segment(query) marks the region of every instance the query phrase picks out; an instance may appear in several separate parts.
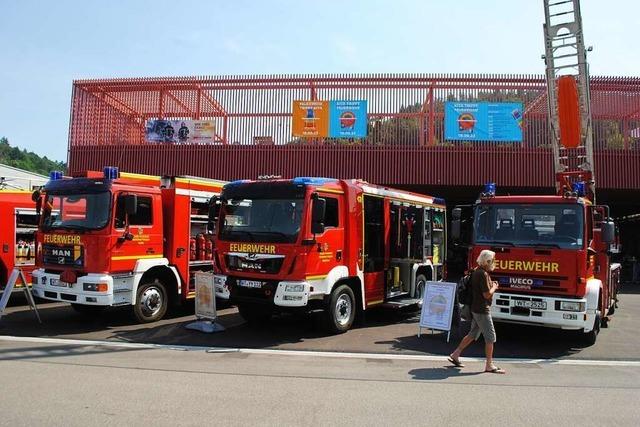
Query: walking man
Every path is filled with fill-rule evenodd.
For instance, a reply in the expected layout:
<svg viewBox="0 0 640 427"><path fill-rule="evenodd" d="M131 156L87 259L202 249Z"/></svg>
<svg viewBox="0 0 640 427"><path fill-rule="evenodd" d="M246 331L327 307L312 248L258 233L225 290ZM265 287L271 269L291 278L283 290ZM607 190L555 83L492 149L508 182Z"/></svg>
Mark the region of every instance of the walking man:
<svg viewBox="0 0 640 427"><path fill-rule="evenodd" d="M459 359L462 352L466 347L483 335L485 343L485 353L486 357L485 372L501 374L506 372L493 364L493 356L494 344L496 341L496 334L490 312L493 295L498 287L497 282L491 280L489 273L494 270L495 252L488 250L482 250L477 259L478 268L473 271L471 279L472 296L471 311L472 317L471 328L469 332L462 340L454 352L450 354L448 360L457 367L464 367Z"/></svg>

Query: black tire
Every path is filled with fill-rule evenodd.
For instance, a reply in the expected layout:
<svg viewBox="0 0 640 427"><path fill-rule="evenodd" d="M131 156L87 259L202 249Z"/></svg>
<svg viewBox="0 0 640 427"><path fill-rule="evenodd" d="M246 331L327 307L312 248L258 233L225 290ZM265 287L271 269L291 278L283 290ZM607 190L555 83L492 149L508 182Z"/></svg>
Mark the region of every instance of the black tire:
<svg viewBox="0 0 640 427"><path fill-rule="evenodd" d="M102 306L86 305L82 304L72 303L71 306L73 310L80 314L87 316L95 316L101 314L107 310L108 306Z"/></svg>
<svg viewBox="0 0 640 427"><path fill-rule="evenodd" d="M350 329L354 321L357 310L355 296L352 289L347 285L339 285L334 289L332 293L325 311L325 317L328 333L337 334L343 333Z"/></svg>
<svg viewBox="0 0 640 427"><path fill-rule="evenodd" d="M587 333L583 333L582 338L583 342L588 345L594 345L596 342L600 329L601 319L599 314L596 314L596 316L593 329L589 332Z"/></svg>
<svg viewBox="0 0 640 427"><path fill-rule="evenodd" d="M269 321L273 314L273 310L270 306L257 304L245 303L238 303L237 305L239 313L246 322L252 325L256 325L264 323Z"/></svg>
<svg viewBox="0 0 640 427"><path fill-rule="evenodd" d="M139 323L149 323L157 321L164 317L168 308L168 297L165 285L157 278L141 284L138 288L135 305L133 307L133 312L136 319Z"/></svg>
<svg viewBox="0 0 640 427"><path fill-rule="evenodd" d="M426 288L426 284L427 280L426 275L422 274L418 274L416 277L415 282L415 287L414 298L418 298L421 299L424 297L424 293Z"/></svg>

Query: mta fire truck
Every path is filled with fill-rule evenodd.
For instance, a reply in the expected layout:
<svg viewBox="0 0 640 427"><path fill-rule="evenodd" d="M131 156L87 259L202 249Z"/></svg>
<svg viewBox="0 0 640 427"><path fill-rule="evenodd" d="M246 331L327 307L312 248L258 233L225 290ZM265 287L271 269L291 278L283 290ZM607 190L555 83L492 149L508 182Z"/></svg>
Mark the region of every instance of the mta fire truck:
<svg viewBox="0 0 640 427"><path fill-rule="evenodd" d="M44 299L71 303L72 307L81 312L95 312L110 306L131 306L138 322L151 322L162 318L170 304L194 297L194 271L214 271L212 225L209 219L209 200L220 193L224 182L190 177L158 177L119 172L116 168L108 167L102 172L89 171L79 176L68 178L55 172L37 197L37 209L41 217L37 237L37 267L33 274L33 289L35 294Z"/></svg>
<svg viewBox="0 0 640 427"><path fill-rule="evenodd" d="M0 192L0 240L0 288L6 285L10 274L14 267L18 267L24 272L27 282L31 282L31 271L35 268L36 250L35 236L37 228L37 217L30 191L3 189ZM23 284L17 284L18 288Z"/></svg>
<svg viewBox="0 0 640 427"><path fill-rule="evenodd" d="M481 250L488 249L496 252L495 271L490 274L500 285L493 297L491 313L495 320L582 331L587 342L594 343L601 326L606 326L609 317L616 309L620 264L610 262L615 240L615 225L609 218L609 208L595 204L595 186L588 75L578 0L545 2L545 32L548 98L557 195L496 196L496 184L488 184L474 206L472 243L467 262L472 268ZM452 236L460 236L461 208L453 211Z"/></svg>
<svg viewBox="0 0 640 427"><path fill-rule="evenodd" d="M222 192L216 246L217 261L222 273L214 278L219 292L229 292L231 301L236 303L243 318L250 322L265 321L275 311L292 310L323 311L328 329L334 333L344 332L352 326L356 313L384 303L398 305L415 304L420 301L427 281L443 279L446 248L446 211L443 199L373 185L363 181L308 177L227 183Z"/></svg>

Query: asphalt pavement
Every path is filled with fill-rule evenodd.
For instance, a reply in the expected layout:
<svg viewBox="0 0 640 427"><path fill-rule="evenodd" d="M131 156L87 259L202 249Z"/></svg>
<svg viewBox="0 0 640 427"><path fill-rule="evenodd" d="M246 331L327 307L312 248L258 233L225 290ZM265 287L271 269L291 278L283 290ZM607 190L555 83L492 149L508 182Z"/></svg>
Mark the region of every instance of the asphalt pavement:
<svg viewBox="0 0 640 427"><path fill-rule="evenodd" d="M565 360L552 362L528 361L500 361L507 371L505 375L483 373L482 361L465 359L467 366L462 369L452 368L442 356L415 356L396 354L326 355L276 350L264 355L260 350L207 352L202 348L156 348L113 341L106 345L41 338L0 338L0 387L4 392L0 401L0 425L21 426L44 425L84 426L89 425L287 425L460 425L474 423L490 425L599 425L636 426L640 417L640 362Z"/></svg>
<svg viewBox="0 0 640 427"><path fill-rule="evenodd" d="M219 321L227 330L216 334L206 334L185 329L185 325L195 320L192 304L172 310L162 321L146 325L135 324L127 309L113 309L92 318L76 313L67 304L41 302L38 306L43 323L39 325L30 309L22 304L18 294L0 322L0 335L13 336L52 337L94 340L216 347L348 352L364 353L448 355L468 328L468 323L454 330L448 344L445 333L423 331L422 337L417 337L419 313L413 310L380 309L371 311L364 322L343 335L328 335L313 316L280 315L263 325L252 327L243 322L235 307L224 307L219 310ZM629 285L620 296L620 306L606 329L602 329L595 345L585 346L576 332L517 325L497 324L496 357L507 358L628 360L640 360L640 345L637 316L640 312L640 286ZM478 342L469 348L466 355L483 356L483 346Z"/></svg>

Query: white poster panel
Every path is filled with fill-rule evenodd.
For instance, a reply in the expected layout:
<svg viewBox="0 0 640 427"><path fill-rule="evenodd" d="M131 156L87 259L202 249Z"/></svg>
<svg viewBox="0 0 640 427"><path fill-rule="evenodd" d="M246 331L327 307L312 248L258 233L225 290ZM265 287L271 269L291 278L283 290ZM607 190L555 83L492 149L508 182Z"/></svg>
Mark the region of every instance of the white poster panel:
<svg viewBox="0 0 640 427"><path fill-rule="evenodd" d="M145 137L148 142L159 143L177 144L186 143L213 143L215 140L215 124L213 120L160 120L150 119L146 121L145 130Z"/></svg>
<svg viewBox="0 0 640 427"><path fill-rule="evenodd" d="M195 272L195 287L196 291L195 302L195 311L196 317L215 320L216 318L215 291L213 273L209 272Z"/></svg>
<svg viewBox="0 0 640 427"><path fill-rule="evenodd" d="M426 282L426 287L422 307L419 327L437 330L450 331L454 305L455 301L455 293L457 288L457 284L452 282Z"/></svg>

